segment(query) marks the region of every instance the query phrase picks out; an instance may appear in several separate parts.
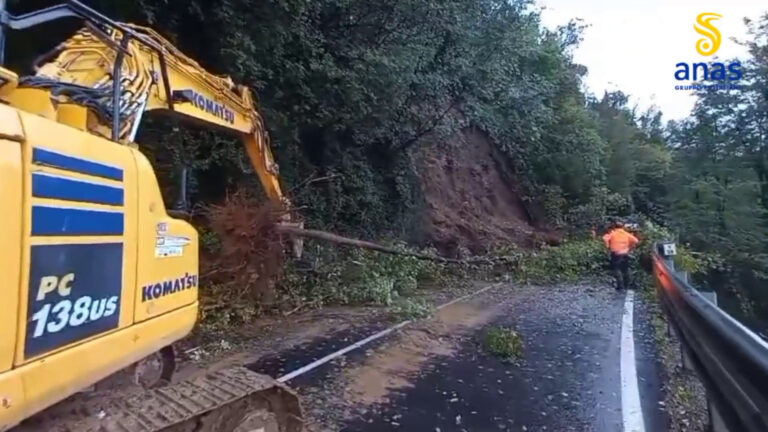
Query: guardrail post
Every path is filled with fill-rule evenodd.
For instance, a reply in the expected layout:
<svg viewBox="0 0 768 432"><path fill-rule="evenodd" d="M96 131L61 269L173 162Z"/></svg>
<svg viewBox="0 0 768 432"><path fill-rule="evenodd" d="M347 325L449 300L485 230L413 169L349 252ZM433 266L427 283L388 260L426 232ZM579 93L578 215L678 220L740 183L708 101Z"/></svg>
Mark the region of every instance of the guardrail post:
<svg viewBox="0 0 768 432"><path fill-rule="evenodd" d="M691 359L690 354L687 347L684 343L680 342L681 361L681 365L683 370L695 370L694 367L695 367ZM677 340L680 340L679 336Z"/></svg>
<svg viewBox="0 0 768 432"><path fill-rule="evenodd" d="M671 270L675 271L674 261L674 257L676 254L676 244L670 241L666 241L668 242L658 243L657 246L659 254L669 266Z"/></svg>
<svg viewBox="0 0 768 432"><path fill-rule="evenodd" d="M709 432L731 432L725 423L717 407L717 404L713 403L709 397L707 397L707 401L709 422Z"/></svg>
<svg viewBox="0 0 768 432"><path fill-rule="evenodd" d="M699 291L700 294L715 305L718 306L717 295L715 291Z"/></svg>
<svg viewBox="0 0 768 432"><path fill-rule="evenodd" d="M674 269L674 255L676 255L676 247L674 241L665 241L667 242L658 243L656 244L657 252L671 269ZM667 332L667 336L671 337L673 333L672 325L671 327L669 320L666 320ZM681 356L683 356L682 351L682 345L681 348Z"/></svg>

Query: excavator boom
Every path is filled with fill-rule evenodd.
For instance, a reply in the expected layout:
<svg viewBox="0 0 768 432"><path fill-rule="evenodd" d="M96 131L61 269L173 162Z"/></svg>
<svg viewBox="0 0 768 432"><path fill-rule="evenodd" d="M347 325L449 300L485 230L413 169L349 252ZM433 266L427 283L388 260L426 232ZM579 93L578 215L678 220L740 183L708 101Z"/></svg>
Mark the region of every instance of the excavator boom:
<svg viewBox="0 0 768 432"><path fill-rule="evenodd" d="M184 54L154 30L130 24L101 20L96 23L87 20L88 25L39 60L35 67L36 75L19 79L18 89L30 88L45 89L57 97L57 105L75 104L87 110L79 115L71 114L76 108L64 108L64 115L60 115L58 106L26 106L37 113L54 112L60 121L105 137L125 143L134 142L144 112L159 110L198 123L234 133L241 138L253 167L269 199L286 206L290 205L281 189L278 174L278 167L273 158L263 120L256 107L253 95L246 86L235 85L229 77L213 75ZM34 97L25 103L26 94L17 91L6 96L10 103L23 106L35 103Z"/></svg>

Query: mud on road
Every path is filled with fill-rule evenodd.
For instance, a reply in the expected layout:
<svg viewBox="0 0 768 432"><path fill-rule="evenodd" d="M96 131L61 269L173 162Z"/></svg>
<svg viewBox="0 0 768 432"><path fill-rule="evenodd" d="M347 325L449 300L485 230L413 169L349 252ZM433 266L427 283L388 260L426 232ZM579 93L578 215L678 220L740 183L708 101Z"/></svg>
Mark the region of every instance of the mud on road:
<svg viewBox="0 0 768 432"><path fill-rule="evenodd" d="M607 286L585 284L556 288L500 286L470 299L442 309L431 319L412 324L385 339L336 359L332 363L309 372L288 382L302 395L309 431L496 431L500 430L543 431L622 431L622 423L619 349L624 297ZM636 342L638 381L646 430L666 430L666 418L659 403L659 365L652 347L643 336L651 331L638 306L634 332L643 342ZM523 336L525 349L519 362L504 362L486 352L482 337L490 326L512 326Z"/></svg>
<svg viewBox="0 0 768 432"><path fill-rule="evenodd" d="M472 431L623 431L620 347L625 295L603 284L585 284L555 287L519 287L505 282L438 310L428 319L416 321L296 377L286 383L301 396L308 432L353 431ZM235 347L211 353L216 337L201 346L209 355L184 367L178 380L236 364L278 378L391 326L393 322L381 310L354 308L318 311L283 320L271 320L228 336ZM668 431L668 421L661 402L661 372L650 322L642 296L638 295L635 302L634 341L637 384L645 427L649 431ZM523 349L519 360L505 362L488 352L483 338L489 328L499 326L514 328L522 337ZM47 411L70 410L73 402L85 403L102 396L99 391L75 397ZM463 292L441 292L433 298L436 305L488 285L477 284Z"/></svg>

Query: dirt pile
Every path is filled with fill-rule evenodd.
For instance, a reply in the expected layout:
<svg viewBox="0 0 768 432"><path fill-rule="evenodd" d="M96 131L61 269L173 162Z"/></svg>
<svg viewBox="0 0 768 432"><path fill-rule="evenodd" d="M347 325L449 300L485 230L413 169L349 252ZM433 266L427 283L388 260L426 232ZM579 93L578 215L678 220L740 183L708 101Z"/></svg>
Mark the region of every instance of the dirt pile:
<svg viewBox="0 0 768 432"><path fill-rule="evenodd" d="M535 228L526 210L517 186L503 175L498 156L489 138L480 131L472 128L465 128L445 142L426 144L419 149L418 159L420 166L425 205L422 236L422 241L435 247L445 254L455 255L460 247L465 247L473 253L482 253L495 246L516 244L527 248L541 242L549 242L548 236Z"/></svg>
<svg viewBox="0 0 768 432"><path fill-rule="evenodd" d="M456 303L437 312L433 319L419 326L402 331L393 341L377 350L361 365L346 370L344 380L349 383L345 393L346 400L367 405L384 402L393 390L411 387L414 376L435 356L450 356L454 354L458 337L488 322L500 311L498 306L481 305L477 303Z"/></svg>

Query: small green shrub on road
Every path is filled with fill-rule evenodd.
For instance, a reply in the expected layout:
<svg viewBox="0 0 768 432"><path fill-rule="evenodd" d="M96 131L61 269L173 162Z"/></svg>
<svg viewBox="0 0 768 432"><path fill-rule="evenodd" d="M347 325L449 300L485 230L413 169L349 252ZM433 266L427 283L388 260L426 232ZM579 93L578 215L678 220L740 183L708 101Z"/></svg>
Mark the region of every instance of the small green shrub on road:
<svg viewBox="0 0 768 432"><path fill-rule="evenodd" d="M432 315L434 308L425 299L398 299L390 308L390 313L391 311L398 320L414 320L427 318Z"/></svg>
<svg viewBox="0 0 768 432"><path fill-rule="evenodd" d="M505 327L493 327L487 331L485 339L485 347L490 353L506 361L515 361L522 358L524 345L521 335L513 329Z"/></svg>

